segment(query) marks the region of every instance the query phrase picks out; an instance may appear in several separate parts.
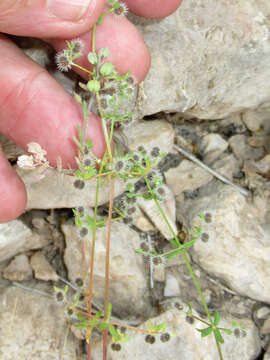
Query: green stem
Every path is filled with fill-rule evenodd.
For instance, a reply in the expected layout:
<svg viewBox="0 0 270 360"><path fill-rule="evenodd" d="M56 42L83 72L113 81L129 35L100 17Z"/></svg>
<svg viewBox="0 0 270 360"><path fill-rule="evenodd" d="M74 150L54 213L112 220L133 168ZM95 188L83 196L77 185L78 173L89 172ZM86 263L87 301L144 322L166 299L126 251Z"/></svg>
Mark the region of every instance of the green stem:
<svg viewBox="0 0 270 360"><path fill-rule="evenodd" d="M77 64L73 62L72 61L71 65L78 68L79 69L92 75L93 73L92 72Z"/></svg>
<svg viewBox="0 0 270 360"><path fill-rule="evenodd" d="M109 157L110 162L112 162L113 156L112 157L111 145L110 138L109 136L107 127L106 122L104 118L102 108L101 106L99 93L97 91L96 96L96 98L99 112L102 122L102 126L104 135L107 148L107 150Z"/></svg>
<svg viewBox="0 0 270 360"><path fill-rule="evenodd" d="M209 311L206 301L199 285L197 278L194 273L188 258L186 251L183 249L181 253L185 261L187 267L192 278L196 288L198 292L209 320L211 325L214 325L213 322L212 318ZM179 240L176 235L163 210L160 205L158 200L154 198L154 200L164 220L168 226L175 240L179 245L180 246ZM144 176L144 179L148 188L149 192L153 195L154 195L152 189L148 180L146 176ZM218 349L220 350L219 342L218 345Z"/></svg>
<svg viewBox="0 0 270 360"><path fill-rule="evenodd" d="M92 30L92 52L95 53L95 38L96 24L94 24Z"/></svg>

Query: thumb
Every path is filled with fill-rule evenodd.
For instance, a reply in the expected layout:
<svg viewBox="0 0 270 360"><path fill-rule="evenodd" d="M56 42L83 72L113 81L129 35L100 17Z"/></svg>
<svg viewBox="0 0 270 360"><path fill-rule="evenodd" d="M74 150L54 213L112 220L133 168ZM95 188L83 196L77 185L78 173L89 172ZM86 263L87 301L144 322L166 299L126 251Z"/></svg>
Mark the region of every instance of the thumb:
<svg viewBox="0 0 270 360"><path fill-rule="evenodd" d="M55 38L71 38L87 31L91 25L95 24L104 7L105 0L27 0L8 0L0 1L0 31L14 35L28 36L44 38L54 37Z"/></svg>

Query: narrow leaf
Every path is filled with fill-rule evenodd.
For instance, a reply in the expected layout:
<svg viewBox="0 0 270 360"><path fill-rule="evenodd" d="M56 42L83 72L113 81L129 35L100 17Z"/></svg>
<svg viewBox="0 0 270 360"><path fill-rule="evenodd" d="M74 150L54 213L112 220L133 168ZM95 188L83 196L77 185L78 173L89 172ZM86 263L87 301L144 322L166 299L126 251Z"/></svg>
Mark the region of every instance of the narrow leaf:
<svg viewBox="0 0 270 360"><path fill-rule="evenodd" d="M201 337L205 337L211 334L213 330L213 329L210 325L209 327L202 329L195 329L201 333Z"/></svg>
<svg viewBox="0 0 270 360"><path fill-rule="evenodd" d="M215 311L214 320L214 325L217 326L218 326L218 325L220 321L220 315L218 311Z"/></svg>
<svg viewBox="0 0 270 360"><path fill-rule="evenodd" d="M218 330L220 329L214 329L214 333L215 337L218 342L223 344L224 342L223 336L222 338L220 331Z"/></svg>

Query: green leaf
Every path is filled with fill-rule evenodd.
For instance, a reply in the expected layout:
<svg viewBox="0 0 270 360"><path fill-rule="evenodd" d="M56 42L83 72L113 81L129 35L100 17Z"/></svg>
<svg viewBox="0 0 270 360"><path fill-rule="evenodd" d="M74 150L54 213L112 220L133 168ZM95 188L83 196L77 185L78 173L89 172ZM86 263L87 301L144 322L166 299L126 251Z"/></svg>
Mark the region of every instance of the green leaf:
<svg viewBox="0 0 270 360"><path fill-rule="evenodd" d="M156 326L153 326L152 328L152 332L164 332L167 326L167 325L166 323L162 323Z"/></svg>
<svg viewBox="0 0 270 360"><path fill-rule="evenodd" d="M209 326L209 327L202 329L195 329L201 333L201 337L205 337L209 335L213 332L213 330L212 326Z"/></svg>
<svg viewBox="0 0 270 360"><path fill-rule="evenodd" d="M53 286L54 291L56 292L60 292L62 290L56 286Z"/></svg>
<svg viewBox="0 0 270 360"><path fill-rule="evenodd" d="M189 241L183 244L182 243L181 250L182 250L192 247L194 244L196 240L197 242L197 238L194 238Z"/></svg>
<svg viewBox="0 0 270 360"><path fill-rule="evenodd" d="M101 67L100 70L100 72L103 76L107 76L111 74L114 70L114 66L113 64L109 62L105 62Z"/></svg>
<svg viewBox="0 0 270 360"><path fill-rule="evenodd" d="M229 329L223 329L223 330L226 334L231 335L232 333L233 332Z"/></svg>
<svg viewBox="0 0 270 360"><path fill-rule="evenodd" d="M98 62L98 58L97 54L93 52L89 52L88 55L88 61L93 65L97 64Z"/></svg>
<svg viewBox="0 0 270 360"><path fill-rule="evenodd" d="M65 295L67 293L69 289L68 285L65 285L64 291Z"/></svg>
<svg viewBox="0 0 270 360"><path fill-rule="evenodd" d="M102 316L103 313L102 310L100 310L95 314L95 318L98 319Z"/></svg>
<svg viewBox="0 0 270 360"><path fill-rule="evenodd" d="M80 144L83 144L84 140L84 134L82 129L80 125L77 126L79 138Z"/></svg>
<svg viewBox="0 0 270 360"><path fill-rule="evenodd" d="M82 314L78 313L76 314L79 321L80 320L82 322L86 321L87 320L86 317L85 318Z"/></svg>
<svg viewBox="0 0 270 360"><path fill-rule="evenodd" d="M187 316L192 316L192 307L190 303L187 304L188 306Z"/></svg>
<svg viewBox="0 0 270 360"><path fill-rule="evenodd" d="M105 331L107 328L108 330L109 324L103 322L99 324L99 327L101 331Z"/></svg>
<svg viewBox="0 0 270 360"><path fill-rule="evenodd" d="M111 324L109 324L109 331L113 339L113 341L117 341L121 339L121 335L116 331L115 327Z"/></svg>
<svg viewBox="0 0 270 360"><path fill-rule="evenodd" d="M175 250L173 250L170 252L171 253L166 256L167 260L169 260L175 257L180 253L181 253L182 249L183 248L179 248Z"/></svg>
<svg viewBox="0 0 270 360"><path fill-rule="evenodd" d="M233 327L238 327L237 323L234 319L232 322Z"/></svg>
<svg viewBox="0 0 270 360"><path fill-rule="evenodd" d="M112 311L112 304L110 303L108 303L108 310L107 321L109 321L111 317Z"/></svg>
<svg viewBox="0 0 270 360"><path fill-rule="evenodd" d="M86 141L86 145L88 149L90 149L94 146L90 138L87 138Z"/></svg>
<svg viewBox="0 0 270 360"><path fill-rule="evenodd" d="M94 93L97 93L100 89L101 85L100 87L100 82L97 80L90 80L89 82L88 80L87 86L88 90Z"/></svg>
<svg viewBox="0 0 270 360"><path fill-rule="evenodd" d="M105 58L109 56L110 52L108 48L101 48L98 53L99 58L103 58L101 57Z"/></svg>
<svg viewBox="0 0 270 360"><path fill-rule="evenodd" d="M135 252L139 254L143 254L145 252L141 249L136 249Z"/></svg>
<svg viewBox="0 0 270 360"><path fill-rule="evenodd" d="M220 321L220 315L218 311L215 311L214 318L214 325L217 326L218 326L218 325Z"/></svg>
<svg viewBox="0 0 270 360"><path fill-rule="evenodd" d="M218 330L220 329L214 329L214 333L215 337L218 342L223 344L224 342L223 336L222 338L220 331Z"/></svg>

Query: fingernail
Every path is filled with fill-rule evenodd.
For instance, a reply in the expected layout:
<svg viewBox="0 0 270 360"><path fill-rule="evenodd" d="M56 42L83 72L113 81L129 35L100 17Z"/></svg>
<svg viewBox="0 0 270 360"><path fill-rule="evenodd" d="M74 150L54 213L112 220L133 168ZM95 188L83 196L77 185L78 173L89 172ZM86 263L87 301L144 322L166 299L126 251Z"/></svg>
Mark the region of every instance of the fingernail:
<svg viewBox="0 0 270 360"><path fill-rule="evenodd" d="M83 17L86 12L91 0L47 0L47 8L50 13L60 19L70 21L75 21L79 20Z"/></svg>

